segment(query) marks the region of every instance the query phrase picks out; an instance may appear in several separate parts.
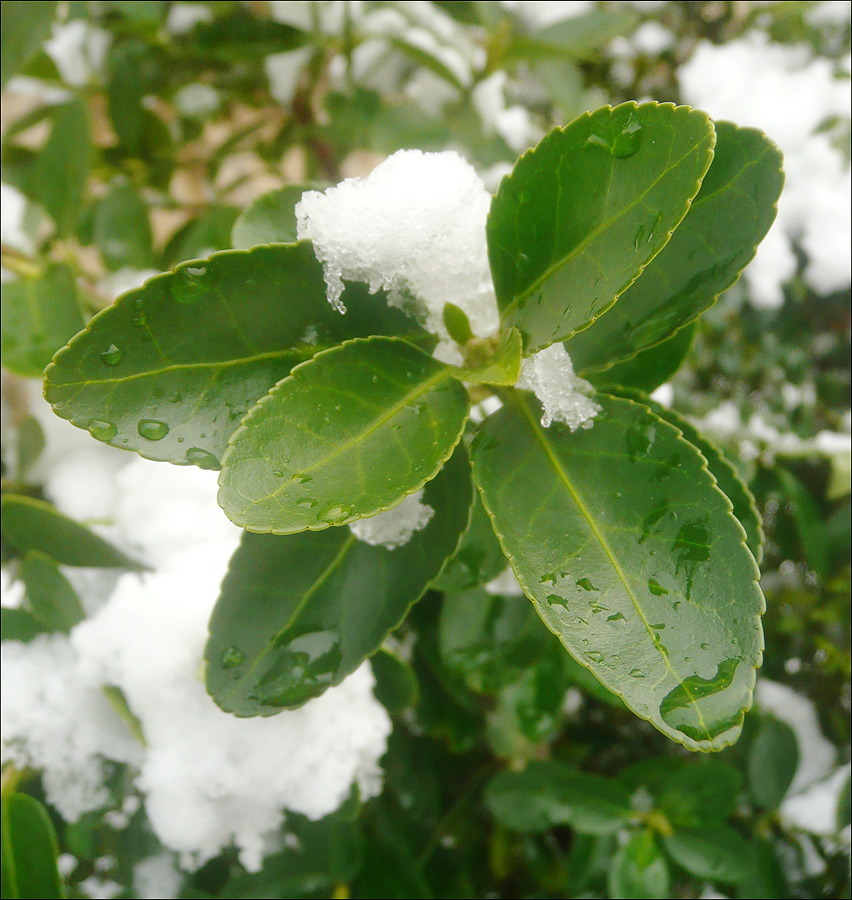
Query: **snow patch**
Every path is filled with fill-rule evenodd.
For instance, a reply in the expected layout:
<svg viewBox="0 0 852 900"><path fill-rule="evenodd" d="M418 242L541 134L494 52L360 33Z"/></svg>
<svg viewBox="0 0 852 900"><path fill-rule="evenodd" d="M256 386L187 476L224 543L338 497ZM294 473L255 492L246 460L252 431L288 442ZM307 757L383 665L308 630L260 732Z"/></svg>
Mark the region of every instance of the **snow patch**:
<svg viewBox="0 0 852 900"><path fill-rule="evenodd" d="M408 543L415 532L424 529L434 516L434 508L422 502L423 489L406 497L394 507L370 517L359 519L348 526L356 538L372 546L382 546L389 550L393 550Z"/></svg>
<svg viewBox="0 0 852 900"><path fill-rule="evenodd" d="M590 383L576 375L569 355L561 343L556 343L522 361L520 377L517 384L519 388L533 391L544 406L541 422L544 427L549 427L555 421L566 424L573 433L578 427L590 428L601 407L587 395L593 389Z"/></svg>

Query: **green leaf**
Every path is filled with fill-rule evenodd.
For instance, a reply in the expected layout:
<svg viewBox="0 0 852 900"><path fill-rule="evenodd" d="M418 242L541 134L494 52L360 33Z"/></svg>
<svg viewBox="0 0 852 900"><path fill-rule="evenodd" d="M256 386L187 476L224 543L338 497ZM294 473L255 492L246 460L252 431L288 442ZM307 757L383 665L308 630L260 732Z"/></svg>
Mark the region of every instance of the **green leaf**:
<svg viewBox="0 0 852 900"><path fill-rule="evenodd" d="M684 438L701 452L707 462L707 467L716 480L718 488L731 500L734 515L746 531L746 542L758 564L762 563L764 536L761 519L754 496L733 465L715 445L702 435L687 421L681 416L650 399L628 391L618 390L613 393L636 400L646 406L655 414L680 430Z"/></svg>
<svg viewBox="0 0 852 900"><path fill-rule="evenodd" d="M789 725L770 716L762 716L757 733L752 740L748 754L748 767L749 789L756 803L763 809L774 810L779 807L795 777L799 765L800 755L798 741L794 732Z"/></svg>
<svg viewBox="0 0 852 900"><path fill-rule="evenodd" d="M143 99L146 86L143 77L143 60L147 53L146 45L140 41L133 40L112 47L109 54L108 63L109 76L106 93L110 118L120 143L129 154L138 155L142 144L142 134L144 126L144 114Z"/></svg>
<svg viewBox="0 0 852 900"><path fill-rule="evenodd" d="M440 473L424 487L424 501L436 511L428 526L414 534L408 543L393 550L360 542L346 527L286 536L246 534L232 561L210 623L210 635L205 652L208 691L222 708L239 716L270 715L282 709L298 706L342 680L375 651L406 614L455 549L466 524L472 497L466 453L460 447Z"/></svg>
<svg viewBox="0 0 852 900"><path fill-rule="evenodd" d="M664 340L712 306L719 294L732 284L752 257L776 216L776 205L783 183L781 151L761 132L722 122L716 124L717 140L712 164L687 215L667 245L606 315L572 339L567 347L577 371L606 367ZM642 246L653 239L647 226L635 239Z"/></svg>
<svg viewBox="0 0 852 900"><path fill-rule="evenodd" d="M639 106L632 102L584 114L564 128L555 130L519 159L511 174L503 179L493 200L487 223L489 255L503 327L516 326L521 330L527 355L584 329L611 306L666 243L688 209L712 160L715 135L712 122L703 113L675 105L650 103Z"/></svg>
<svg viewBox="0 0 852 900"><path fill-rule="evenodd" d="M2 32L0 32L0 60L0 88L4 88L11 77L21 72L36 53L49 35L57 4L43 0L2 0Z"/></svg>
<svg viewBox="0 0 852 900"><path fill-rule="evenodd" d="M563 666L567 679L584 693L600 702L622 710L626 708L622 699L604 686L591 671L579 663L572 656L567 656L563 661Z"/></svg>
<svg viewBox="0 0 852 900"><path fill-rule="evenodd" d="M656 787L660 809L675 827L691 827L722 822L733 812L743 780L739 771L731 765L718 757L700 757L676 769L668 759L667 774Z"/></svg>
<svg viewBox="0 0 852 900"><path fill-rule="evenodd" d="M469 410L468 394L448 367L412 345L395 338L375 337L354 340L319 354L296 368L252 408L230 440L220 477L219 504L234 523L258 533L286 534L344 524L391 508L434 476L460 440Z"/></svg>
<svg viewBox="0 0 852 900"><path fill-rule="evenodd" d="M262 244L294 242L297 238L295 207L304 192L310 190L322 190L325 186L317 183L288 185L260 196L240 214L233 226L232 235L232 245L239 249L246 249Z"/></svg>
<svg viewBox="0 0 852 900"><path fill-rule="evenodd" d="M147 458L217 468L230 436L247 410L296 364L348 338L377 333L400 334L431 349L433 339L402 312L385 304L382 297L369 295L365 285L350 285L343 296L348 312L342 316L327 303L321 267L309 242L221 253L206 260L187 263L126 294L96 317L61 351L46 373L45 395L57 414L114 446L137 451Z"/></svg>
<svg viewBox="0 0 852 900"><path fill-rule="evenodd" d="M43 553L61 565L110 568L123 568L137 571L146 568L132 559L81 525L64 516L48 503L24 496L5 494L0 502L2 509L2 537L22 555L35 551Z"/></svg>
<svg viewBox="0 0 852 900"><path fill-rule="evenodd" d="M662 838L664 847L673 860L694 876L714 882L736 882L748 877L751 867L751 854L749 845L741 833L726 825L719 824L698 829L680 831Z"/></svg>
<svg viewBox="0 0 852 900"><path fill-rule="evenodd" d="M624 900L624 898L639 898L639 900L661 900L670 896L670 879L666 861L660 853L653 833L649 830L636 831L627 844L618 850L612 859L608 873L609 897L613 900Z"/></svg>
<svg viewBox="0 0 852 900"><path fill-rule="evenodd" d="M557 761L531 762L522 772L503 771L490 781L485 792L485 804L501 824L516 831L525 832L543 831L559 825L570 825L580 832L594 834L607 834L616 832L625 826L632 813L628 793L616 780L577 771Z"/></svg>
<svg viewBox="0 0 852 900"><path fill-rule="evenodd" d="M49 138L41 151L19 168L4 168L4 180L9 180L31 199L40 202L54 221L60 237L74 230L84 194L92 155L92 148L88 113L82 100L75 99L54 107L52 114L53 124Z"/></svg>
<svg viewBox="0 0 852 900"><path fill-rule="evenodd" d="M735 889L735 896L744 900L784 900L792 895L785 876L785 872L771 840L756 838L751 842L752 858L748 873L737 882Z"/></svg>
<svg viewBox="0 0 852 900"><path fill-rule="evenodd" d="M837 827L838 831L843 829L852 822L852 776L848 776L842 788L837 803Z"/></svg>
<svg viewBox="0 0 852 900"><path fill-rule="evenodd" d="M371 666L376 683L373 692L377 700L392 714L397 714L415 705L418 698L418 684L412 667L398 655L382 648L371 657Z"/></svg>
<svg viewBox="0 0 852 900"><path fill-rule="evenodd" d="M504 549L524 589L544 621L573 655L637 714L689 749L720 749L738 737L745 710L749 708L763 645L760 617L764 608L756 564L744 541L743 532L700 455L674 428L637 402L603 395L595 397L603 408L590 429L572 433L561 424L542 429L538 405L528 395L511 394L511 402L485 421L472 446L474 477Z"/></svg>
<svg viewBox="0 0 852 900"><path fill-rule="evenodd" d="M803 555L808 565L824 579L829 571L829 558L822 517L815 500L808 488L789 470L779 465L774 471L792 509L794 523Z"/></svg>
<svg viewBox="0 0 852 900"><path fill-rule="evenodd" d="M530 35L517 35L511 38L505 52L506 60L526 59L534 61L549 57L583 60L593 60L599 55L599 51L614 38L632 30L640 19L632 9L603 9L572 17L540 29Z"/></svg>
<svg viewBox="0 0 852 900"><path fill-rule="evenodd" d="M334 888L356 876L361 859L362 843L357 827L337 814L313 822L296 814L288 813L285 826L287 833L294 836L293 846L266 857L260 870L256 873L235 875L230 878L221 894L235 900L254 900L261 898L334 896Z"/></svg>
<svg viewBox="0 0 852 900"><path fill-rule="evenodd" d="M31 468L41 455L46 443L44 433L37 419L32 416L27 416L19 425L17 431L16 466L16 476L19 481L24 481ZM5 304L3 308L5 312Z"/></svg>
<svg viewBox="0 0 852 900"><path fill-rule="evenodd" d="M120 185L109 192L95 207L93 237L107 269L114 271L124 267L139 269L149 268L153 262L153 240L147 205L130 185Z"/></svg>
<svg viewBox="0 0 852 900"><path fill-rule="evenodd" d="M25 585L28 604L34 616L51 631L68 631L85 617L81 603L69 582L60 571L55 561L41 552L33 550L27 553L22 563L20 575Z"/></svg>
<svg viewBox="0 0 852 900"><path fill-rule="evenodd" d="M640 352L635 356L617 363L605 370L586 370L577 373L589 380L596 388L605 391L615 386L631 388L649 393L670 379L680 367L690 350L695 332L694 322L676 332L673 336L651 348ZM573 341L566 346L571 350Z"/></svg>
<svg viewBox="0 0 852 900"><path fill-rule="evenodd" d="M13 640L28 643L38 635L50 631L38 619L25 609L2 607L0 614L2 618L2 640Z"/></svg>
<svg viewBox="0 0 852 900"><path fill-rule="evenodd" d="M520 372L522 352L522 342L518 329L512 328L500 335L499 340L490 357L480 365L470 368L455 369L455 374L460 380L468 382L510 386L517 382Z"/></svg>
<svg viewBox="0 0 852 900"><path fill-rule="evenodd" d="M57 350L85 325L80 308L74 276L69 268L61 264L52 264L36 277L16 279L2 284L2 349L3 365L13 372L28 377L39 377Z"/></svg>
<svg viewBox="0 0 852 900"><path fill-rule="evenodd" d="M471 690L482 693L495 693L530 667L553 639L544 628L526 598L490 595L480 588L446 596L442 604L439 625L439 650L445 666L462 679Z"/></svg>
<svg viewBox="0 0 852 900"><path fill-rule="evenodd" d="M2 800L2 897L11 900L57 900L64 895L57 867L58 847L55 831L49 816L43 805L28 795L15 792Z"/></svg>
<svg viewBox="0 0 852 900"><path fill-rule="evenodd" d="M209 207L199 216L191 220L182 228L177 231L169 241L163 253L164 265L171 268L184 261L210 256L215 252L228 249L233 246L231 238L231 231L239 212L236 207L219 205Z"/></svg>

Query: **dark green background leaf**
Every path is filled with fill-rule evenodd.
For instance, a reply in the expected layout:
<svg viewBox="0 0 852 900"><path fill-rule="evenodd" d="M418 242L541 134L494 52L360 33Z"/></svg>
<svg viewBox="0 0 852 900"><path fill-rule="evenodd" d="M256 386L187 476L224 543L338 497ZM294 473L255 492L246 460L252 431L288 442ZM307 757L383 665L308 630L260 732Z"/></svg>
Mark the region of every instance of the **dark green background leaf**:
<svg viewBox="0 0 852 900"><path fill-rule="evenodd" d="M27 553L22 563L20 575L26 587L26 597L28 605L37 619L52 631L68 631L84 618L84 612L79 599L68 581L60 571L55 561L43 553L34 550Z"/></svg>
<svg viewBox="0 0 852 900"><path fill-rule="evenodd" d="M64 896L57 867L58 846L54 828L44 806L32 797L21 793L13 793L2 800L2 898L12 900L57 900Z"/></svg>
<svg viewBox="0 0 852 900"><path fill-rule="evenodd" d="M4 88L11 77L21 72L49 35L57 4L43 0L2 0L2 34L0 41L2 65L0 63L0 88Z"/></svg>
<svg viewBox="0 0 852 900"><path fill-rule="evenodd" d="M246 249L261 244L292 242L297 241L295 207L304 192L310 190L322 190L324 185L311 183L289 185L262 195L258 198L241 213L233 225L232 243L235 248Z"/></svg>
<svg viewBox="0 0 852 900"><path fill-rule="evenodd" d="M670 896L670 879L667 865L658 848L654 833L648 830L634 832L628 843L619 850L612 859L608 874L609 897L613 900L662 900Z"/></svg>

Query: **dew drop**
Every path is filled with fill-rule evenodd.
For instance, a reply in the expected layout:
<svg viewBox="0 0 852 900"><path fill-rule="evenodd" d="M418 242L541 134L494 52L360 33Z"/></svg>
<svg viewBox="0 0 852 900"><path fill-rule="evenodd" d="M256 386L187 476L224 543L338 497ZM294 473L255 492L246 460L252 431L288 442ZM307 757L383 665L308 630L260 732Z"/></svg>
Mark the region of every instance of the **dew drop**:
<svg viewBox="0 0 852 900"><path fill-rule="evenodd" d="M611 155L620 159L628 158L634 155L640 148L642 126L632 112L612 142L609 148Z"/></svg>
<svg viewBox="0 0 852 900"><path fill-rule="evenodd" d="M606 621L612 623L613 625L622 623L626 623L626 619L623 613L619 612L614 614L607 617Z"/></svg>
<svg viewBox="0 0 852 900"><path fill-rule="evenodd" d="M180 303L189 305L197 303L207 291L207 287L201 280L206 273L206 266L188 266L176 274L178 278L171 288L173 298Z"/></svg>
<svg viewBox="0 0 852 900"><path fill-rule="evenodd" d="M638 251L642 245L645 234L644 226L640 224L637 229L634 235L634 249Z"/></svg>
<svg viewBox="0 0 852 900"><path fill-rule="evenodd" d="M119 364L123 358L125 354L123 350L114 344L110 344L108 348L100 354L100 358L103 363L110 366L115 366Z"/></svg>
<svg viewBox="0 0 852 900"><path fill-rule="evenodd" d="M188 462L202 469L216 469L219 465L217 458L210 452L194 446L186 451L185 457Z"/></svg>
<svg viewBox="0 0 852 900"><path fill-rule="evenodd" d="M90 434L99 441L107 442L116 436L118 428L113 423L106 421L93 419L88 422L87 429Z"/></svg>
<svg viewBox="0 0 852 900"><path fill-rule="evenodd" d="M137 425L138 434L145 439L153 441L158 441L164 438L169 432L169 426L165 423L161 421L153 419L141 419Z"/></svg>
<svg viewBox="0 0 852 900"><path fill-rule="evenodd" d="M282 478L285 476L285 472L283 470L277 469L273 471L273 476L277 478Z"/></svg>
<svg viewBox="0 0 852 900"><path fill-rule="evenodd" d="M230 669L241 665L245 660L245 655L235 647L231 646L224 651L221 661L223 668Z"/></svg>
<svg viewBox="0 0 852 900"><path fill-rule="evenodd" d="M312 481L313 477L309 475L301 475L296 478L297 484L306 484Z"/></svg>
<svg viewBox="0 0 852 900"><path fill-rule="evenodd" d="M604 654L599 651L588 651L587 654L588 658L593 661L598 663L602 662L604 658Z"/></svg>
<svg viewBox="0 0 852 900"><path fill-rule="evenodd" d="M596 591L598 590L593 584L588 577L584 577L576 581L576 585L587 591Z"/></svg>
<svg viewBox="0 0 852 900"><path fill-rule="evenodd" d="M303 498L296 501L296 506L303 508L312 508L316 506L318 501L314 499L308 498Z"/></svg>
<svg viewBox="0 0 852 900"><path fill-rule="evenodd" d="M635 668L629 673L631 677L636 678L645 678L646 676L644 672L637 668Z"/></svg>
<svg viewBox="0 0 852 900"><path fill-rule="evenodd" d="M670 592L662 586L652 577L648 582L648 588L650 592L656 596L661 596L665 595Z"/></svg>

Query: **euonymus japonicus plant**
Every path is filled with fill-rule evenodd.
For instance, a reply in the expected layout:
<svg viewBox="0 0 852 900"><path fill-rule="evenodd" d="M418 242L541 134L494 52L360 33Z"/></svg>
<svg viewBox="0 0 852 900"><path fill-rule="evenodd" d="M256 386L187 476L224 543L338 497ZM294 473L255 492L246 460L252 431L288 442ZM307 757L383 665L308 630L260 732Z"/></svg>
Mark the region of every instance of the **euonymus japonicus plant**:
<svg viewBox="0 0 852 900"><path fill-rule="evenodd" d="M679 416L650 400L647 393L670 377L688 350L695 321L738 276L772 223L782 180L780 153L765 136L682 106L631 103L596 110L551 133L520 158L491 200L486 240L500 324L496 334L473 334L461 298L443 309L445 327L458 346L458 366L431 355L436 339L415 315L355 280L344 285L344 315L328 302L322 266L310 241L293 242L293 191L259 201L239 222L236 242L272 241L181 265L121 297L59 351L46 373L46 395L56 412L101 440L156 460L220 469L220 505L245 532L213 614L206 653L208 690L222 708L239 716L266 715L299 705L346 677L378 648L450 560L470 550L479 497L514 573L542 620L572 656L638 715L690 749L716 750L737 739L762 654L761 527L750 493L723 455ZM431 515L399 546L361 540L349 525L395 507L414 493ZM500 408L472 424L470 405L492 393ZM548 407L548 393L567 399L574 419Z"/></svg>

